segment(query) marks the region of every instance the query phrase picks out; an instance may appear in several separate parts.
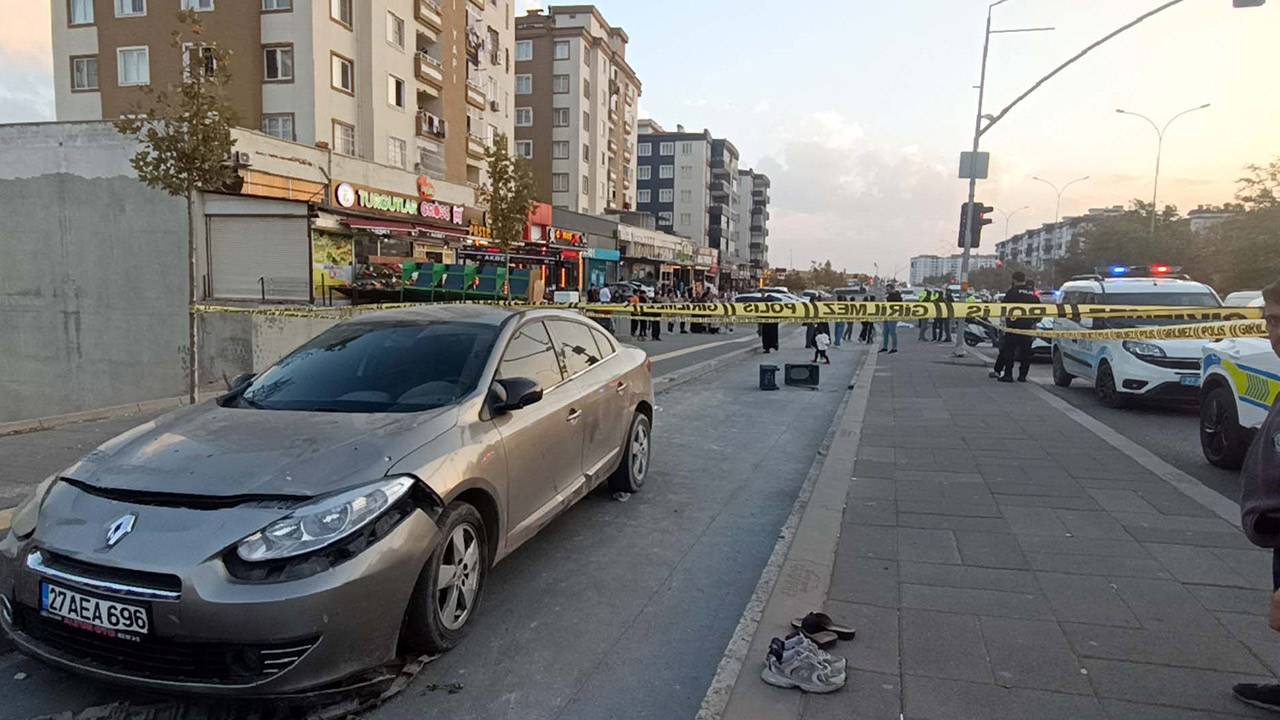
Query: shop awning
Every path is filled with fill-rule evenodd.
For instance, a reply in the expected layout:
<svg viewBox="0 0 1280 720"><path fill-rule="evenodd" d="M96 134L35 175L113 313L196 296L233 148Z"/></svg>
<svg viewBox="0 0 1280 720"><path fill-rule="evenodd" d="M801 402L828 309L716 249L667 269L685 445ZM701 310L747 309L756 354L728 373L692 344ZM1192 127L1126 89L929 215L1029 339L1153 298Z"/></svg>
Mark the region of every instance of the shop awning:
<svg viewBox="0 0 1280 720"><path fill-rule="evenodd" d="M435 234L447 235L453 237L465 238L470 236L469 228L455 227L448 227L433 225L419 224L415 224L411 226L416 231Z"/></svg>
<svg viewBox="0 0 1280 720"><path fill-rule="evenodd" d="M361 218L343 218L342 223L352 229L368 230L389 232L394 231L406 233L410 233L414 232L416 228L413 224L393 221L365 219Z"/></svg>

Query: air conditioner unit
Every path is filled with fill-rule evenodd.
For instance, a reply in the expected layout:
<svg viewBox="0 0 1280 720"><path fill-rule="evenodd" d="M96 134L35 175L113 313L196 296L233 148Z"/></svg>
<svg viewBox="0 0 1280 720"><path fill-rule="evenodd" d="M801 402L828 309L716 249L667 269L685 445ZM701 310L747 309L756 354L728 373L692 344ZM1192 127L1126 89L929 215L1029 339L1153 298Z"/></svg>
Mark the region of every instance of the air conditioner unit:
<svg viewBox="0 0 1280 720"><path fill-rule="evenodd" d="M252 163L250 153L242 151L233 151L233 160L236 165L243 166L250 166Z"/></svg>
<svg viewBox="0 0 1280 720"><path fill-rule="evenodd" d="M500 109L499 102L496 100L489 100L489 106L491 111L497 111Z"/></svg>

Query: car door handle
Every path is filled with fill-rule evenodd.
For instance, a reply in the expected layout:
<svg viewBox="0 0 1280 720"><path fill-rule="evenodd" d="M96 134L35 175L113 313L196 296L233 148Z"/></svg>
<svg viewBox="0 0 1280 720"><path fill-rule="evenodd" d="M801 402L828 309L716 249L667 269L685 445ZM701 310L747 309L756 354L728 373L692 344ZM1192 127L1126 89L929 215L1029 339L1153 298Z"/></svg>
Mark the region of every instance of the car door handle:
<svg viewBox="0 0 1280 720"><path fill-rule="evenodd" d="M618 381L616 385L616 390L620 395L627 389L628 385L625 381Z"/></svg>
<svg viewBox="0 0 1280 720"><path fill-rule="evenodd" d="M571 423L577 421L581 417L582 413L579 409L574 408L570 410L566 420Z"/></svg>

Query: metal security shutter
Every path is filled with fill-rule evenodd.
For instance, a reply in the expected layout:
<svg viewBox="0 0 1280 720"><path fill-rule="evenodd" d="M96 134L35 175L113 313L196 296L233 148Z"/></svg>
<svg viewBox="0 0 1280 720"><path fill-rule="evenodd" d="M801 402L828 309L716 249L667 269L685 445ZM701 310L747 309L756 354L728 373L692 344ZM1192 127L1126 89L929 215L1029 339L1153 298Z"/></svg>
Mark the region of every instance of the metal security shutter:
<svg viewBox="0 0 1280 720"><path fill-rule="evenodd" d="M210 292L213 298L261 300L265 291L266 300L289 301L310 301L310 258L308 221L305 217L291 218L252 216L208 216Z"/></svg>

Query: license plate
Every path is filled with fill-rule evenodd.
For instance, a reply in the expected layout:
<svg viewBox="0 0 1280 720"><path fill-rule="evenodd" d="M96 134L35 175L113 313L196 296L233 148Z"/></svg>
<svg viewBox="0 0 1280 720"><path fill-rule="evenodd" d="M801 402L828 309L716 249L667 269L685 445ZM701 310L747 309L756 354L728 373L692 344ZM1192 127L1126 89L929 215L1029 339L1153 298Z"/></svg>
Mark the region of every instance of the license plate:
<svg viewBox="0 0 1280 720"><path fill-rule="evenodd" d="M43 613L61 620L65 623L84 630L112 637L119 637L123 639L135 639L149 632L149 618L145 607L112 601L84 594L46 582L41 582L41 609Z"/></svg>
<svg viewBox="0 0 1280 720"><path fill-rule="evenodd" d="M1180 380L1182 386L1199 387L1201 384L1201 376L1182 376Z"/></svg>

